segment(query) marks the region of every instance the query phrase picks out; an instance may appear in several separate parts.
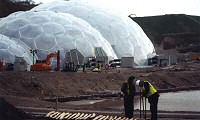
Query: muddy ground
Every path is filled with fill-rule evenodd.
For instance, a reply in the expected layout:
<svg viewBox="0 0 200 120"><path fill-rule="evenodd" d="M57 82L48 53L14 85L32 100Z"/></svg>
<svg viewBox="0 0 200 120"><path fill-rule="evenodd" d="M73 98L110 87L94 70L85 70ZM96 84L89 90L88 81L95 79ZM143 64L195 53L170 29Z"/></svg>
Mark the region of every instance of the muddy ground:
<svg viewBox="0 0 200 120"><path fill-rule="evenodd" d="M88 69L86 73L83 73L81 70L77 72L19 72L9 71L0 73L0 96L6 101L15 107L27 113L30 113L31 115L44 116L49 112L53 110L57 109L64 112L68 111L73 112L81 112L102 114L123 116L124 115L122 106L123 102L120 90L123 82L128 79L129 75L135 75L137 79L148 80L157 88L159 92L166 92L179 90L183 90L198 89L199 91L200 85L199 79L200 77L200 63L194 60L177 64L177 65L149 68L142 69L136 68L115 68L108 70L104 70L100 73L92 72ZM135 113L135 118L138 118L139 112L137 109ZM56 104L56 98L58 98L58 104ZM160 115L161 116L166 114L161 112ZM82 100L81 103L77 101ZM4 116L2 113L0 117ZM166 117L162 117L163 120ZM70 102L75 101L77 102Z"/></svg>

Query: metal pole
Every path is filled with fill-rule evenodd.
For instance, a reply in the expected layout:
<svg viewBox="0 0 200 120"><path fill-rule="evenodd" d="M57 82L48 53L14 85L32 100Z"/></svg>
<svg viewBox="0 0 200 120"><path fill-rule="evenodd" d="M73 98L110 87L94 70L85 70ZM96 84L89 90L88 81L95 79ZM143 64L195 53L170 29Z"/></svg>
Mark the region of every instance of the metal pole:
<svg viewBox="0 0 200 120"><path fill-rule="evenodd" d="M34 61L35 53L37 53L37 50L32 49L31 48L30 53L32 53L33 59L33 64L34 66Z"/></svg>
<svg viewBox="0 0 200 120"><path fill-rule="evenodd" d="M143 119L144 117L144 100L142 95L142 104L143 110L142 115L143 113Z"/></svg>
<svg viewBox="0 0 200 120"><path fill-rule="evenodd" d="M59 96L59 77L57 78L57 80L56 80L56 111L58 111L58 96ZM58 71L59 72L59 71ZM59 74L59 73L58 73Z"/></svg>
<svg viewBox="0 0 200 120"><path fill-rule="evenodd" d="M56 95L56 111L58 111L58 83L57 81L56 92L57 90Z"/></svg>
<svg viewBox="0 0 200 120"><path fill-rule="evenodd" d="M142 91L140 89L140 120L141 118L141 100L142 98L141 99L142 95L141 96Z"/></svg>
<svg viewBox="0 0 200 120"><path fill-rule="evenodd" d="M146 120L146 96L145 98L145 120Z"/></svg>
<svg viewBox="0 0 200 120"><path fill-rule="evenodd" d="M60 71L60 51L58 49L57 56L57 71Z"/></svg>
<svg viewBox="0 0 200 120"><path fill-rule="evenodd" d="M33 49L33 64L34 66L34 61L35 51Z"/></svg>

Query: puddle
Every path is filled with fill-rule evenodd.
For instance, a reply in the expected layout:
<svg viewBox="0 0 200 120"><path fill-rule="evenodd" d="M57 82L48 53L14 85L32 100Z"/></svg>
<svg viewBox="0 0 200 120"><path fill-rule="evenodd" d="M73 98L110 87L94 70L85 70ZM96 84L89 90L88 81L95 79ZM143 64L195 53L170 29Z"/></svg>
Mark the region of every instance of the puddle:
<svg viewBox="0 0 200 120"><path fill-rule="evenodd" d="M102 102L106 100L82 100L80 101L75 101L65 102L72 105L88 105L93 104L98 102Z"/></svg>
<svg viewBox="0 0 200 120"><path fill-rule="evenodd" d="M158 110L169 111L195 111L200 112L200 91L183 91L179 92L175 92L165 93L160 94L158 105ZM135 109L139 109L140 107L139 100L136 100L135 105ZM149 110L149 104L147 99L147 110Z"/></svg>
<svg viewBox="0 0 200 120"><path fill-rule="evenodd" d="M194 90L196 91L183 91L179 92L161 93L160 95L158 105L158 110L165 111L191 111L200 112L200 91L198 90ZM67 102L68 104L75 105L91 105L96 103L101 102L109 101L109 99L104 99L102 100L87 100L75 101ZM110 99L110 101L114 102L121 101L121 104L120 104L113 106L107 106L105 107L116 109L123 109L123 99ZM138 97L136 97L134 101L134 109L140 109L140 103ZM147 105L146 109L149 110L150 107L149 106L148 99L146 102L147 104L145 105Z"/></svg>

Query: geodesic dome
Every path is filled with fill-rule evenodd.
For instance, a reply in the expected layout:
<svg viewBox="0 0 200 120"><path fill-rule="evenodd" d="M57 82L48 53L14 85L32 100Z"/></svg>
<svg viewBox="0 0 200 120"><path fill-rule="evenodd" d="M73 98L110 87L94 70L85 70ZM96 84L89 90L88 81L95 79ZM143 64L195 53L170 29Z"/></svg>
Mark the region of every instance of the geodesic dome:
<svg viewBox="0 0 200 120"><path fill-rule="evenodd" d="M75 17L67 13L58 13L50 11L37 11L39 12L31 11L24 12L20 12L14 13L5 18L1 20L0 27L0 33L7 36L18 39L28 46L31 49L37 49L37 54L36 54L39 59L45 59L48 54L59 50L61 54L62 63L65 57L65 52L73 49L77 49L83 56L87 57L91 57L95 56L94 53L94 47L101 47L106 53L109 59L113 59L117 58L110 44L102 36L97 30L92 27L88 23L81 19Z"/></svg>
<svg viewBox="0 0 200 120"><path fill-rule="evenodd" d="M20 42L20 41L17 42L16 40L9 38L6 36L0 34L0 60L2 60L6 62L7 63L14 63L15 57L23 57L29 65L30 64L32 63L31 59L32 61L32 57L26 48L26 46L21 43Z"/></svg>
<svg viewBox="0 0 200 120"><path fill-rule="evenodd" d="M153 45L149 38L146 35L139 25L128 17L111 11L111 10L99 6L99 5L92 1L84 0L74 0L70 1L58 1L50 3L42 4L32 9L32 11L38 11L49 10L57 12L69 13L73 15L86 21L99 31L102 35L112 46L118 58L130 56L130 57L134 57L135 63L138 65L143 65L147 64L147 60L148 56L153 56L154 53L155 55L155 50Z"/></svg>

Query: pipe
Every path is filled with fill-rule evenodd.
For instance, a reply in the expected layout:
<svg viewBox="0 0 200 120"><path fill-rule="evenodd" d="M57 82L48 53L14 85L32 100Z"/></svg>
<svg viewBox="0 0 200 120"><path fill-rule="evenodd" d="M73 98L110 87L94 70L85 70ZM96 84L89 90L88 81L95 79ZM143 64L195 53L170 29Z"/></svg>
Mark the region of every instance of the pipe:
<svg viewBox="0 0 200 120"><path fill-rule="evenodd" d="M57 71L60 71L60 51L58 49L57 56Z"/></svg>

